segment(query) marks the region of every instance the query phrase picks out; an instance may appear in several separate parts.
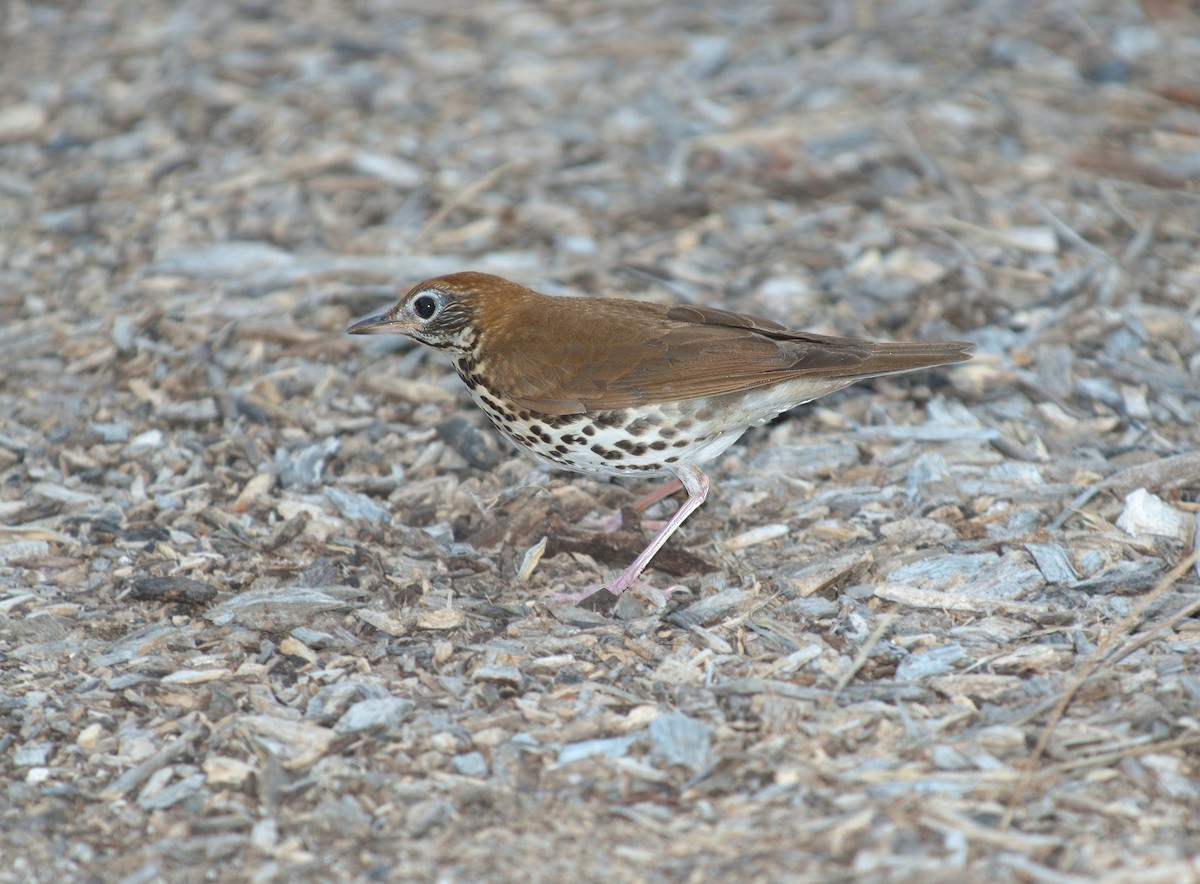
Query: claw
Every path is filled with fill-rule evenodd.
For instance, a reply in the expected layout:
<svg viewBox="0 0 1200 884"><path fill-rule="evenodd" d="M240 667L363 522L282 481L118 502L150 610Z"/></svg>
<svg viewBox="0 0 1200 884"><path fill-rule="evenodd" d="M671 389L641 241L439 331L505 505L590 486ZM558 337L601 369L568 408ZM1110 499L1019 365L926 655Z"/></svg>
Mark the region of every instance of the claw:
<svg viewBox="0 0 1200 884"><path fill-rule="evenodd" d="M671 592L680 591L686 587L674 586L664 591L658 590L640 580L641 575L660 548L689 515L705 501L709 488L709 480L698 467L687 465L677 469L677 478L688 493L688 497L673 517L664 524L655 537L626 570L615 580L610 583L594 585L577 594L556 594L552 596L558 600L579 602L592 596L601 590L606 590L616 597L630 587L639 587L650 601L660 607L666 604L666 598ZM664 487L674 490L671 482Z"/></svg>
<svg viewBox="0 0 1200 884"><path fill-rule="evenodd" d="M659 589L648 583L639 579L632 582L626 588L635 589L657 608L665 607L671 594L678 592L688 592L688 587L676 584L664 589ZM577 593L552 593L551 598L556 601L567 601L577 603L593 596L603 590L608 592L615 597L620 594L612 589L618 582L614 581L610 583L594 584Z"/></svg>

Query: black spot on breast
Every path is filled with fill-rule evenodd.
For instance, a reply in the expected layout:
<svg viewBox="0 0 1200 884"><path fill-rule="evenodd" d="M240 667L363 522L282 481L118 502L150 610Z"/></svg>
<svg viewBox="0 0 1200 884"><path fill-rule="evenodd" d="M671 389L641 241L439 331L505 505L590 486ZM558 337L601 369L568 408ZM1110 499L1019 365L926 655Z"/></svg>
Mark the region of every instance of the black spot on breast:
<svg viewBox="0 0 1200 884"><path fill-rule="evenodd" d="M677 435L677 432L675 428L667 426L660 429L660 436L665 439L670 439Z"/></svg>
<svg viewBox="0 0 1200 884"><path fill-rule="evenodd" d="M671 447L676 448L681 448L689 446L688 440L681 439L674 442Z"/></svg>
<svg viewBox="0 0 1200 884"><path fill-rule="evenodd" d="M640 436L653 429L655 421L648 417L643 417L635 420L630 423L625 427L625 431L633 436Z"/></svg>
<svg viewBox="0 0 1200 884"><path fill-rule="evenodd" d="M659 440L652 443L649 446L650 449L656 451L661 451L667 449L667 443L663 441Z"/></svg>
<svg viewBox="0 0 1200 884"><path fill-rule="evenodd" d="M584 439L581 435L567 433L562 436L562 442L572 445L580 445L584 444Z"/></svg>
<svg viewBox="0 0 1200 884"><path fill-rule="evenodd" d="M627 439L620 439L615 444L616 448L626 451L632 451L635 446L635 443Z"/></svg>
<svg viewBox="0 0 1200 884"><path fill-rule="evenodd" d="M624 452L616 449L609 449L599 444L591 446L591 451L603 459L607 460L618 461L623 460L625 456Z"/></svg>
<svg viewBox="0 0 1200 884"><path fill-rule="evenodd" d="M587 424L582 427L581 431L585 437L593 437L596 433L596 428L591 424Z"/></svg>
<svg viewBox="0 0 1200 884"><path fill-rule="evenodd" d="M567 445L559 444L554 447L554 452L561 455L565 455L570 449Z"/></svg>
<svg viewBox="0 0 1200 884"><path fill-rule="evenodd" d="M594 421L597 426L603 428L614 428L619 426L624 422L623 415L621 411L598 412L594 417Z"/></svg>
<svg viewBox="0 0 1200 884"><path fill-rule="evenodd" d="M673 455L666 458L664 462L669 464L678 462L679 457Z"/></svg>

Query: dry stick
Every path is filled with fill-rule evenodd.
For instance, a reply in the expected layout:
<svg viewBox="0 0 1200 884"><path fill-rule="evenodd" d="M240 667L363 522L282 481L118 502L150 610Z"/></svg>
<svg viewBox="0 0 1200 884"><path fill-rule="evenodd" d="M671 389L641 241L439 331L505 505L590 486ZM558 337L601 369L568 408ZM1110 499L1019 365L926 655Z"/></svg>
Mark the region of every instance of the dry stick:
<svg viewBox="0 0 1200 884"><path fill-rule="evenodd" d="M830 706L834 703L841 692L865 663L871 653L895 620L899 614L894 610L890 610L882 615L877 626L860 649L849 668L841 676L829 695L826 705Z"/></svg>
<svg viewBox="0 0 1200 884"><path fill-rule="evenodd" d="M424 241L456 208L492 186L502 176L521 163L514 160L500 165L485 174L450 197L430 218L414 236L408 245L409 251L413 251L416 245Z"/></svg>
<svg viewBox="0 0 1200 884"><path fill-rule="evenodd" d="M1056 215L1047 207L1039 203L1034 203L1041 215L1054 227L1058 234L1081 251L1091 256L1097 261L1103 263L1110 263L1114 260L1108 253L1093 244Z"/></svg>
<svg viewBox="0 0 1200 884"><path fill-rule="evenodd" d="M1039 762L1053 732L1081 687L1094 676L1102 665L1116 662L1148 643L1186 617L1200 609L1200 600L1188 605L1123 648L1113 648L1135 624L1149 605L1171 588L1177 580L1200 560L1200 545L1188 557L1175 566L1143 600L1122 619L1103 646L1097 649L1081 668L1080 673L1067 687L1054 707L1026 764L1026 768L1009 802L998 827L1003 831L1011 825L1018 805L1031 784Z"/></svg>
<svg viewBox="0 0 1200 884"><path fill-rule="evenodd" d="M1058 765L1055 769L1061 771L1074 771L1092 767L1105 766L1124 759L1149 754L1163 753L1200 744L1200 734L1167 741L1149 743L1084 757Z"/></svg>
<svg viewBox="0 0 1200 884"><path fill-rule="evenodd" d="M1121 471L1089 487L1074 499L1060 515L1049 526L1050 530L1057 530L1092 498L1102 491L1110 491L1121 496L1141 486L1154 491L1173 490L1200 478L1200 452L1189 452L1134 466Z"/></svg>
<svg viewBox="0 0 1200 884"><path fill-rule="evenodd" d="M1151 243L1157 230L1160 219L1160 213L1156 212L1149 216L1146 220L1136 231L1135 235L1127 245L1121 256L1121 262L1128 266L1144 253Z"/></svg>

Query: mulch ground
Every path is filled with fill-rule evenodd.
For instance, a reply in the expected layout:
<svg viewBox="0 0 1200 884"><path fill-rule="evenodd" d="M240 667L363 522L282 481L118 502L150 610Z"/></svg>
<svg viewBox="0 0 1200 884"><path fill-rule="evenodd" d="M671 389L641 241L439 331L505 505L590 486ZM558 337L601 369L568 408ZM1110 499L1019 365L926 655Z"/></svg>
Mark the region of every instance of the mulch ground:
<svg viewBox="0 0 1200 884"><path fill-rule="evenodd" d="M270 4L101 1L0 6L0 771L0 881L331 880L1181 881L1199 878L1200 437L1200 17L1189 2L767 3L499 2ZM552 294L608 294L743 310L817 332L876 338L973 340L971 364L853 387L753 431L710 470L715 490L646 574L655 586L686 585L663 604L633 593L600 611L553 600L621 570L650 535L630 510L616 533L600 523L650 487L540 471L497 439L443 358L400 340L348 338L343 329L423 278L462 269L490 270Z"/></svg>

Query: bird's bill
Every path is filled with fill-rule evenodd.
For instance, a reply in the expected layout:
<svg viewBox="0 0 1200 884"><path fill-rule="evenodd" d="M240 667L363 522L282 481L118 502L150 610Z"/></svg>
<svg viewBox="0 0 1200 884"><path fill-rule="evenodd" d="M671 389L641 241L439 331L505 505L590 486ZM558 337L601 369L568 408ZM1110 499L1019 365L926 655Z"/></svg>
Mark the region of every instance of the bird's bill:
<svg viewBox="0 0 1200 884"><path fill-rule="evenodd" d="M355 323L347 329L347 334L406 334L415 324L411 322L388 319L386 314L366 318Z"/></svg>

